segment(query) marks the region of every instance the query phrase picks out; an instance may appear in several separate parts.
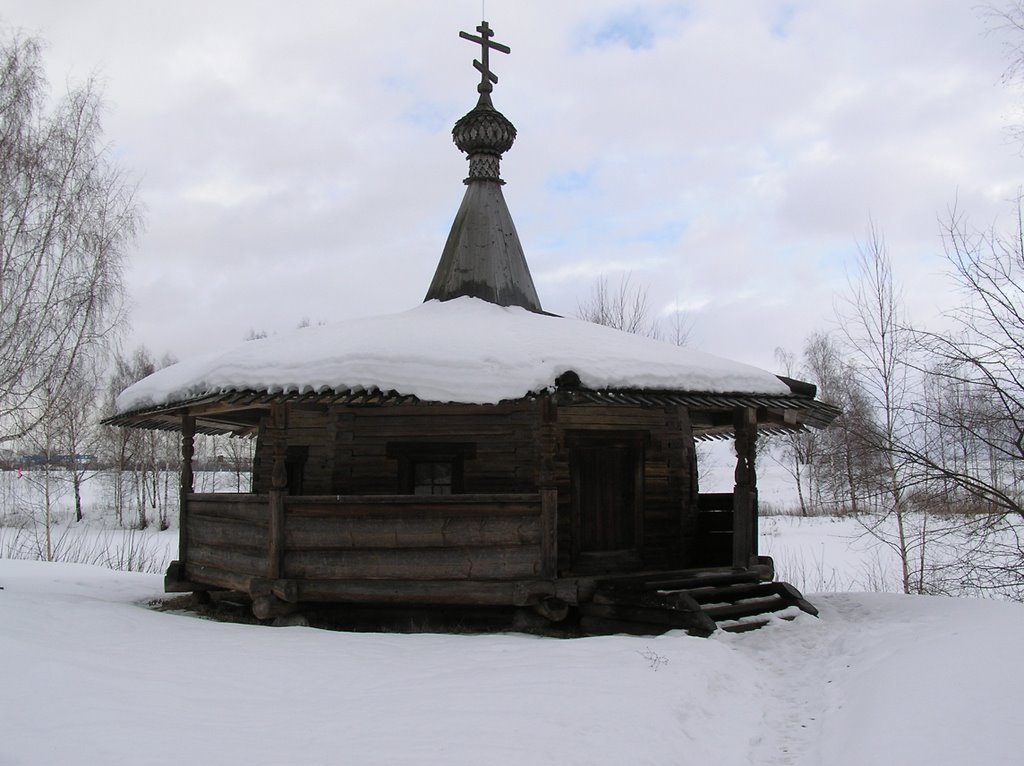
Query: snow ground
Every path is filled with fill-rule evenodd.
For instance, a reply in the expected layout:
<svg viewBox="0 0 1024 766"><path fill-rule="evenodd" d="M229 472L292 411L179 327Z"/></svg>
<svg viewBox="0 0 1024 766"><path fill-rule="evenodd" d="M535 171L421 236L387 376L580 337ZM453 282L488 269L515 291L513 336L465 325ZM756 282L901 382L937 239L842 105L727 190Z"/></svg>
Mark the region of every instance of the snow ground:
<svg viewBox="0 0 1024 766"><path fill-rule="evenodd" d="M564 640L512 635L382 635L225 624L147 609L147 601L161 596L161 577L82 565L0 560L0 656L4 660L0 696L0 764L286 764L681 764L906 765L1019 764L1024 742L1014 703L1024 679L1018 640L1024 628L1024 605L1003 602L874 594L823 594L814 597L822 618L800 617L752 633L699 639L676 633L654 638L612 637Z"/></svg>

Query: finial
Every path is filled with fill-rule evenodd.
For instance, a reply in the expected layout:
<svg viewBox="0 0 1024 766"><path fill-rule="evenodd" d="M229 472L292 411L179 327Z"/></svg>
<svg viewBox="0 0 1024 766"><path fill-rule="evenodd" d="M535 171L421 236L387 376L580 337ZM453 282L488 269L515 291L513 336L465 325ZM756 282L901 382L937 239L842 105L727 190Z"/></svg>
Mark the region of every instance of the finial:
<svg viewBox="0 0 1024 766"><path fill-rule="evenodd" d="M491 41L494 34L485 20L476 28L480 35L476 36L460 31L460 37L479 44L482 52L482 61L474 60L474 66L481 74L481 81L477 89L480 95L477 106L458 121L453 130L453 138L458 148L469 156L470 167L466 183L475 180L494 181L501 183L499 168L501 155L511 147L515 139L516 131L512 123L493 107L490 95L499 78L490 71L489 60L490 48L505 53L510 53L510 47Z"/></svg>
<svg viewBox="0 0 1024 766"><path fill-rule="evenodd" d="M477 88L482 97L493 91L493 84L498 83L498 77L491 72L489 66L489 52L491 48L509 55L511 49L507 46L490 40L494 35L485 19L476 29L481 35L475 36L463 31L459 32L460 38L480 44L482 51L481 55L482 61L473 60L474 67L481 73L481 81Z"/></svg>

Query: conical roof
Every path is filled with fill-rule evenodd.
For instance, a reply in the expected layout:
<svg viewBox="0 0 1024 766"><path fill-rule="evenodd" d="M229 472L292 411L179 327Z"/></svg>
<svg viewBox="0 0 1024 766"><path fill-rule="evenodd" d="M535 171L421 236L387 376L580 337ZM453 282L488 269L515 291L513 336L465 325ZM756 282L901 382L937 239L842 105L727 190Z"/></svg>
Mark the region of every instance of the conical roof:
<svg viewBox="0 0 1024 766"><path fill-rule="evenodd" d="M460 36L481 45L483 62L474 60L474 65L481 73L478 104L453 127L453 139L460 151L467 154L470 166L465 195L454 221L425 300L449 300L460 297L474 297L502 306L520 306L536 313L542 310L519 237L501 190L500 161L502 154L512 146L516 135L515 125L493 107L490 95L498 78L489 70L489 50L511 52L508 47L489 40L494 35L485 21L477 29L479 37L461 31Z"/></svg>

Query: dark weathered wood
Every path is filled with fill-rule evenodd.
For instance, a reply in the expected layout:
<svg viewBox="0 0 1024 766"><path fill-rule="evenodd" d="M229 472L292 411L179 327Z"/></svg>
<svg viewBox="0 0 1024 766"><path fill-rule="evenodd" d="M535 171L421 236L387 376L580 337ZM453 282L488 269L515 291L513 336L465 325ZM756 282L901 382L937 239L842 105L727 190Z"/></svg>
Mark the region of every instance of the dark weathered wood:
<svg viewBox="0 0 1024 766"><path fill-rule="evenodd" d="M541 577L552 578L556 576L558 559L557 546L557 522L558 500L556 488L545 488L540 491L541 499L541 520L540 525L541 541Z"/></svg>
<svg viewBox="0 0 1024 766"><path fill-rule="evenodd" d="M482 515L469 518L457 515L443 516L434 515L424 516L406 510L400 515L351 516L335 517L289 515L285 544L289 551L349 548L380 548L387 547L399 549L448 546L452 547L477 546L540 545L542 541L541 521L536 516L504 515L488 517Z"/></svg>
<svg viewBox="0 0 1024 766"><path fill-rule="evenodd" d="M194 477L192 462L194 451L195 417L186 414L181 416L181 469L179 495L179 543L178 560L182 562L188 562L188 553L189 541L187 529L187 523L189 516L189 497L193 490Z"/></svg>
<svg viewBox="0 0 1024 766"><path fill-rule="evenodd" d="M747 582L756 582L758 578L757 572L735 569L731 567L709 567L707 568L691 568L676 570L653 571L634 573L605 575L598 577L579 579L592 581L597 586L605 584L635 584L650 588L657 588L665 590L676 590L703 586Z"/></svg>
<svg viewBox="0 0 1024 766"><path fill-rule="evenodd" d="M701 636L710 635L715 629L715 623L709 616L699 611L693 612L615 604L602 604L592 603L579 606L581 615L618 622L635 624L646 633L654 634L673 629L684 629Z"/></svg>
<svg viewBox="0 0 1024 766"><path fill-rule="evenodd" d="M477 494L418 496L408 494L288 497L285 501L289 516L359 517L379 517L383 514L393 514L396 519L404 512L422 516L444 517L465 516L493 517L500 515L520 516L531 515L539 516L541 511L540 494L516 493L512 494Z"/></svg>
<svg viewBox="0 0 1024 766"><path fill-rule="evenodd" d="M194 494L189 496L188 501L191 516L195 518L206 518L220 520L234 520L255 526L268 527L268 495L262 495L223 493L225 494Z"/></svg>
<svg viewBox="0 0 1024 766"><path fill-rule="evenodd" d="M533 606L534 611L539 615L552 622L560 622L566 619L569 613L569 604L562 600L556 597L549 597L541 600Z"/></svg>
<svg viewBox="0 0 1024 766"><path fill-rule="evenodd" d="M284 573L285 578L338 579L430 579L447 580L470 579L516 579L526 577L540 577L541 567L539 546L490 546L484 547L397 549L388 548L366 549L343 549L316 551L289 551L285 552Z"/></svg>
<svg viewBox="0 0 1024 766"><path fill-rule="evenodd" d="M786 601L796 606L804 612L813 616L817 617L819 613L818 609L805 599L801 592L791 584L783 582L776 583L778 594Z"/></svg>
<svg viewBox="0 0 1024 766"><path fill-rule="evenodd" d="M188 579L186 575L184 566L180 560L174 560L169 565L164 578L164 591L168 593L176 593L191 592L202 589L203 585Z"/></svg>
<svg viewBox="0 0 1024 766"><path fill-rule="evenodd" d="M288 489L287 442L284 437L288 427L287 411L284 405L274 405L271 410L271 425L277 435L272 447L271 486L268 501L268 542L266 564L266 577L272 580L281 576L283 567L285 512L284 499Z"/></svg>
<svg viewBox="0 0 1024 766"><path fill-rule="evenodd" d="M626 605L670 610L682 612L698 612L702 607L686 592L666 592L657 590L618 585L603 585L594 593L593 603Z"/></svg>
<svg viewBox="0 0 1024 766"><path fill-rule="evenodd" d="M434 580L327 580L307 578L299 580L277 580L273 586L273 593L284 601L297 602L464 605L503 605L526 606L554 595L556 588L553 582L536 580L481 581L477 580L446 581Z"/></svg>
<svg viewBox="0 0 1024 766"><path fill-rule="evenodd" d="M206 516L194 516L187 520L184 528L193 544L217 547L240 548L250 549L255 553L261 553L267 549L268 537L266 528L231 519L213 518Z"/></svg>
<svg viewBox="0 0 1024 766"><path fill-rule="evenodd" d="M186 579L190 581L213 587L244 592L248 591L251 575L225 570L217 567L188 562L184 568Z"/></svg>
<svg viewBox="0 0 1024 766"><path fill-rule="evenodd" d="M644 636L659 635L673 629L669 626L658 626L648 623L639 623L626 620L613 619L589 615L585 615L580 617L580 627L583 632L590 635L609 635L620 634Z"/></svg>
<svg viewBox="0 0 1024 766"><path fill-rule="evenodd" d="M703 608L703 612L716 621L734 620L776 611L791 605L775 593L767 597L747 600L736 603L713 605L708 605Z"/></svg>
<svg viewBox="0 0 1024 766"><path fill-rule="evenodd" d="M232 549L193 544L190 549L190 558L185 571L191 573L191 568L193 564L203 567L208 567L248 577L259 576L264 576L267 568L267 558L265 552L261 555L242 549Z"/></svg>
<svg viewBox="0 0 1024 766"><path fill-rule="evenodd" d="M756 410L750 408L736 409L734 422L735 432L735 448L737 459L735 474L735 486L733 496L733 565L737 567L748 567L755 560L757 553L757 537L756 530L757 516L756 457L757 419Z"/></svg>
<svg viewBox="0 0 1024 766"><path fill-rule="evenodd" d="M688 589L687 594L699 603L709 603L732 602L745 599L770 597L779 594L782 583L773 583L750 582L729 585L707 586Z"/></svg>

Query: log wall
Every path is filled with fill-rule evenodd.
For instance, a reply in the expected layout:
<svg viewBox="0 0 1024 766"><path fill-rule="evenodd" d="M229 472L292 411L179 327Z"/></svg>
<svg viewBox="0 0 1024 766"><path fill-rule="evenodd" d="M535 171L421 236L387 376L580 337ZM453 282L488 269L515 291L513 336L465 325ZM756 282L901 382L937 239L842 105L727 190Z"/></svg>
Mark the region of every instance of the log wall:
<svg viewBox="0 0 1024 766"><path fill-rule="evenodd" d="M396 496L353 496L336 498L290 497L286 502L284 577L302 579L492 580L543 577L541 496L537 493L508 495Z"/></svg>
<svg viewBox="0 0 1024 766"><path fill-rule="evenodd" d="M184 562L187 576L207 584L237 588L237 583L251 577L264 577L267 571L269 542L269 506L267 497L251 494L226 494L192 494L188 496L188 514L184 531L188 540L187 558Z"/></svg>
<svg viewBox="0 0 1024 766"><path fill-rule="evenodd" d="M389 453L389 445L421 442L438 443L450 442L474 444L474 454L463 462L463 493L517 493L538 491L537 435L539 426L539 401L489 406L412 404L378 407L325 407L318 411L288 410L285 440L288 448L308 447L303 490L306 495L393 494L406 491L399 484L398 460ZM268 492L273 428L269 422L263 424L257 446L254 470L254 492Z"/></svg>
<svg viewBox="0 0 1024 766"><path fill-rule="evenodd" d="M304 448L307 455L302 491L307 495L391 495L408 491L400 483L399 463L389 445L424 442L470 444L474 451L463 461L462 492L469 494L494 493L534 493L542 489L558 490L558 572L573 574L572 541L571 433L632 432L644 435L642 535L640 549L643 568L677 568L694 564L697 548L696 485L693 436L685 407L584 404L556 405L550 398L531 401L489 405L445 405L413 404L373 407L322 406L303 410L290 407L283 431L269 419L261 425L254 470L254 492L269 492L273 440L283 438L287 449ZM294 571L314 571L306 559L294 556L283 564ZM507 566L519 572L525 565L511 557ZM354 561L353 554L345 554L345 561ZM443 571L445 563L429 571Z"/></svg>

